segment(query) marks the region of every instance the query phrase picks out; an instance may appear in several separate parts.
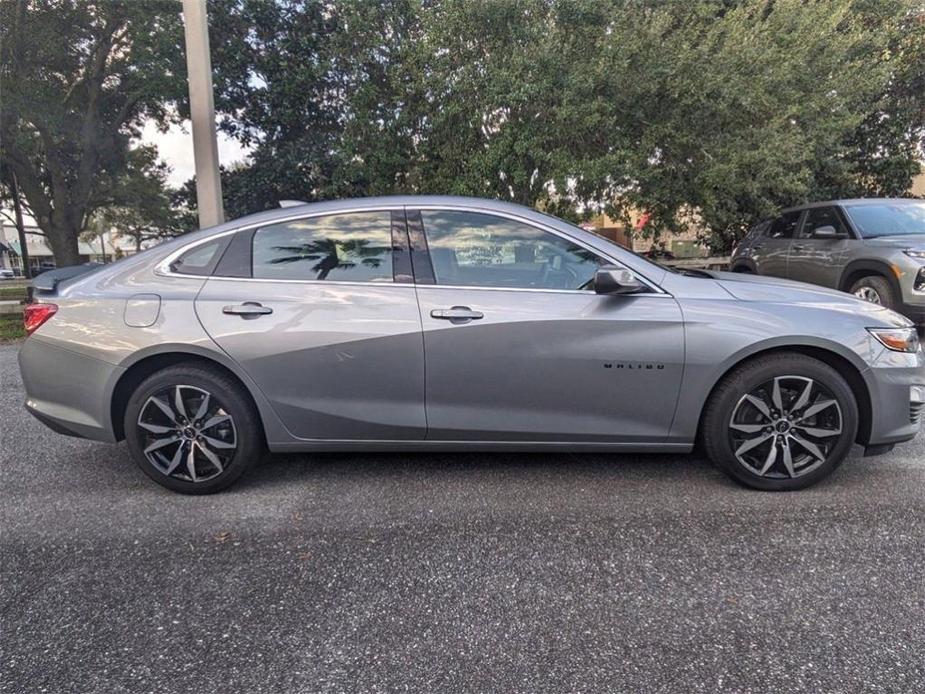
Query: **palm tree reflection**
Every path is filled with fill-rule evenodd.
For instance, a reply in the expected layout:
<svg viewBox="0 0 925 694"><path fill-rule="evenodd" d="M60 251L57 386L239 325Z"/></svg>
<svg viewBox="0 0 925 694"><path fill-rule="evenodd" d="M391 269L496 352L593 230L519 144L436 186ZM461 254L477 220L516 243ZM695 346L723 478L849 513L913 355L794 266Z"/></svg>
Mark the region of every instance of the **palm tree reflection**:
<svg viewBox="0 0 925 694"><path fill-rule="evenodd" d="M305 261L313 262L312 272L316 273L316 279L324 281L333 270L347 270L355 268L358 263L370 269L377 269L382 265L383 259L392 250L388 247L370 246L368 240L359 239L338 241L330 239L318 239L304 244L288 246L272 246L273 250L281 254L269 260L269 264L287 264Z"/></svg>

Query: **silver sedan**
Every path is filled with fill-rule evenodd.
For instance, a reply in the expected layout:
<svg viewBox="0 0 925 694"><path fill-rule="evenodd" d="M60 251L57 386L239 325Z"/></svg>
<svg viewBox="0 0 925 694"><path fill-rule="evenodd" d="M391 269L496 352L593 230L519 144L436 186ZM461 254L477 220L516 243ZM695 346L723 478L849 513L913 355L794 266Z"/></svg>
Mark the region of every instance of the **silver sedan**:
<svg viewBox="0 0 925 694"><path fill-rule="evenodd" d="M402 450L689 452L698 441L717 465L741 483L763 490L792 490L816 483L841 463L855 442L874 455L916 435L925 401L925 359L911 322L896 313L841 293L785 280L717 272L676 272L650 262L580 228L527 208L494 201L448 197L392 197L287 206L184 236L106 267L69 268L44 274L34 282L36 302L26 309L27 338L19 355L29 412L58 432L109 442L124 441L144 473L175 492L206 493L226 488L269 451Z"/></svg>

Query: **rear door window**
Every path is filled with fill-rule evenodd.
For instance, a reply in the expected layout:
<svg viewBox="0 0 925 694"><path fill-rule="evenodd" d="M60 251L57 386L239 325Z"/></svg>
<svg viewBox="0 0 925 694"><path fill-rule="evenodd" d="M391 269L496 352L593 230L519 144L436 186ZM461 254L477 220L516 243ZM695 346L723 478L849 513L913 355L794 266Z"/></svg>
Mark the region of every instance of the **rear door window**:
<svg viewBox="0 0 925 694"><path fill-rule="evenodd" d="M794 211L779 216L772 221L767 233L768 238L777 239L789 239L793 238L796 232L802 211Z"/></svg>
<svg viewBox="0 0 925 694"><path fill-rule="evenodd" d="M392 216L390 211L375 211L340 214L308 218L280 223L258 229L253 237L253 277L259 279L368 282L393 282Z"/></svg>

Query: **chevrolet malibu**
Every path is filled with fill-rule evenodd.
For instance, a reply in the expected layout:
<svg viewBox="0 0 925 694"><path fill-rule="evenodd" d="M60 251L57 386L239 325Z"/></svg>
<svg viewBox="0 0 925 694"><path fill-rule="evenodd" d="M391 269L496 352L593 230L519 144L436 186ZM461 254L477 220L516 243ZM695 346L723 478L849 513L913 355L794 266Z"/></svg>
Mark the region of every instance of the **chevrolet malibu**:
<svg viewBox="0 0 925 694"><path fill-rule="evenodd" d="M718 272L676 272L639 257L594 234L533 210L501 202L449 197L395 197L290 205L189 234L108 266L68 268L48 273L35 280L35 301L24 313L29 336L19 354L28 411L55 431L107 442L125 441L134 460L151 479L179 493L208 493L226 488L254 465L264 451L533 451L690 452L697 442L720 468L742 484L767 491L806 488L834 471L857 442L870 454L883 453L916 435L925 401L925 359L912 324L897 313L846 294L782 279Z"/></svg>

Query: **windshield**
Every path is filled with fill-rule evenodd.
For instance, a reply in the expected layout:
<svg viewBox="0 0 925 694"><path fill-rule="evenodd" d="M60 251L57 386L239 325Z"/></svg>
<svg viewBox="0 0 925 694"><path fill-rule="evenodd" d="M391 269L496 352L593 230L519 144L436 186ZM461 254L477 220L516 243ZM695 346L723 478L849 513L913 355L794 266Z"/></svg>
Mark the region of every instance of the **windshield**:
<svg viewBox="0 0 925 694"><path fill-rule="evenodd" d="M853 223L863 238L875 238L885 236L890 236L920 234L925 235L925 202L885 202L879 203L848 204L843 207Z"/></svg>

